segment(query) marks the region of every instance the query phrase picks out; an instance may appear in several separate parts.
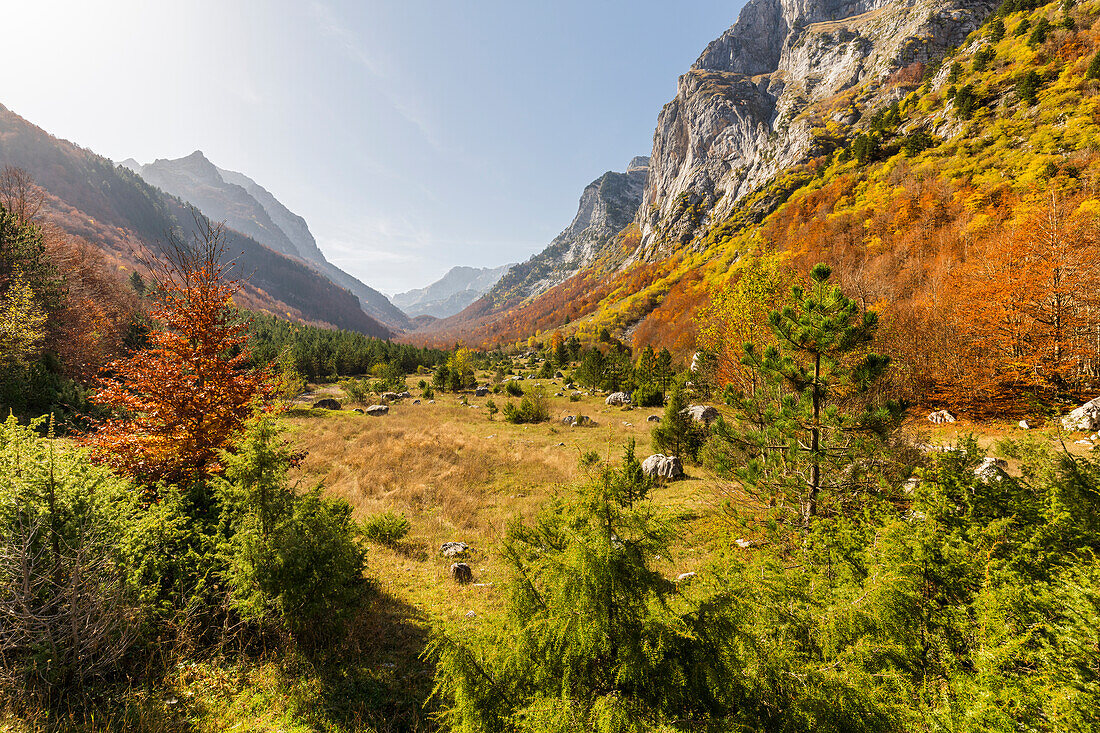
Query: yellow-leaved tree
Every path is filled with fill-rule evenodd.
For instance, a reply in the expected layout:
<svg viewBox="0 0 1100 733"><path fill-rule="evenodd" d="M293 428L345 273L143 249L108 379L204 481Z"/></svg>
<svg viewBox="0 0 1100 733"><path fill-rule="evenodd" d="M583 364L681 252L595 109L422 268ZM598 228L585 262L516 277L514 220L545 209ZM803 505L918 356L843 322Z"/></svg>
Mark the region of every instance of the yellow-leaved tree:
<svg viewBox="0 0 1100 733"><path fill-rule="evenodd" d="M47 316L36 300L35 293L21 271L16 271L9 280L6 287L0 294L0 362L9 364L22 362L35 351L45 336L45 328Z"/></svg>
<svg viewBox="0 0 1100 733"><path fill-rule="evenodd" d="M727 283L711 292L709 303L696 314L699 347L711 357L708 361L714 373L706 375L719 388L729 385L742 392L752 394L755 377L752 369L742 364L745 343L761 344L770 342L772 335L767 319L768 313L778 307L793 283L794 274L784 253L763 252L744 256L736 263L732 277Z"/></svg>

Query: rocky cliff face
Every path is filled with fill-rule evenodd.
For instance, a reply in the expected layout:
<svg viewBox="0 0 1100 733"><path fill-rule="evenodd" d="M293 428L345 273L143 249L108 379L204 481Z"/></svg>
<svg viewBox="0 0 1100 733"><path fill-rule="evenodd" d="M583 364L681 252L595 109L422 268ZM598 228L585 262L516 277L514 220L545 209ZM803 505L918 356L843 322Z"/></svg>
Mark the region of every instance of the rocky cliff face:
<svg viewBox="0 0 1100 733"><path fill-rule="evenodd" d="M886 103L890 98L889 77L896 71L935 60L980 25L996 5L990 0L750 0L733 26L707 47L692 68L679 79L676 97L659 114L648 181L636 221L642 231L641 257L657 256L704 231L709 224L728 215L739 200L787 168L814 155L816 143L812 130L828 121L847 126L859 119L840 94L857 86Z"/></svg>
<svg viewBox="0 0 1100 733"><path fill-rule="evenodd" d="M562 282L609 252L615 236L631 223L642 200L649 168L649 157L639 156L631 160L625 172L607 172L587 186L583 191L575 219L544 250L523 263L513 266L488 295L496 304L513 303L531 298Z"/></svg>
<svg viewBox="0 0 1100 733"><path fill-rule="evenodd" d="M452 268L439 280L425 287L394 295L390 300L411 317L426 315L438 318L445 318L457 314L491 289L512 265L505 265L497 268L477 268L462 266Z"/></svg>
<svg viewBox="0 0 1100 733"><path fill-rule="evenodd" d="M192 204L212 219L219 221L278 252L305 262L337 285L348 290L357 297L364 312L392 329L401 330L412 328L408 317L382 294L329 262L319 248L304 219L290 211L267 190L245 175L219 168L209 161L200 150L176 160L160 159L142 166L130 158L120 164L137 173L148 182L167 192Z"/></svg>

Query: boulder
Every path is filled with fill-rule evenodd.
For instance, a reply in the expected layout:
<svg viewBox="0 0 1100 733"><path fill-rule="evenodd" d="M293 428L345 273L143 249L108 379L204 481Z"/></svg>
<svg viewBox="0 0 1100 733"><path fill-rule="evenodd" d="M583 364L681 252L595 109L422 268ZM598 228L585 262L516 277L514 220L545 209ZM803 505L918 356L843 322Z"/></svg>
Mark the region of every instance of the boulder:
<svg viewBox="0 0 1100 733"><path fill-rule="evenodd" d="M1029 430L1030 426L1027 421L1023 420L1022 420L1018 423L1018 427L1023 430Z"/></svg>
<svg viewBox="0 0 1100 733"><path fill-rule="evenodd" d="M694 572L686 572L677 576L675 583L686 583L691 581L698 575Z"/></svg>
<svg viewBox="0 0 1100 733"><path fill-rule="evenodd" d="M754 542L740 538L734 540L734 544L738 547L742 549L746 549L752 546Z"/></svg>
<svg viewBox="0 0 1100 733"><path fill-rule="evenodd" d="M642 470L649 478L661 478L670 480L674 480L683 477L683 472L682 465L679 458L675 456L666 456L662 454L656 454L648 457L642 463Z"/></svg>
<svg viewBox="0 0 1100 733"><path fill-rule="evenodd" d="M404 391L400 393L397 394L398 398L404 399L411 398L412 394L408 391Z"/></svg>
<svg viewBox="0 0 1100 733"><path fill-rule="evenodd" d="M385 405L371 405L366 410L366 414L372 416L379 416L386 415L389 411L389 407Z"/></svg>
<svg viewBox="0 0 1100 733"><path fill-rule="evenodd" d="M489 393L489 388L484 386L480 386L475 389L475 397L486 397Z"/></svg>
<svg viewBox="0 0 1100 733"><path fill-rule="evenodd" d="M312 406L315 409L340 410L341 406L340 402L331 398L324 398L316 401Z"/></svg>
<svg viewBox="0 0 1100 733"><path fill-rule="evenodd" d="M353 412L360 415L364 414L364 410L360 408L354 408Z"/></svg>
<svg viewBox="0 0 1100 733"><path fill-rule="evenodd" d="M455 563L450 566L449 572L451 577L456 583L465 584L472 582L473 578L472 568L466 563Z"/></svg>
<svg viewBox="0 0 1100 733"><path fill-rule="evenodd" d="M413 400L412 404L417 405L421 404L421 400L420 399L416 399L414 400Z"/></svg>
<svg viewBox="0 0 1100 733"><path fill-rule="evenodd" d="M440 551L442 556L452 558L465 555L469 551L469 546L463 542L450 541L442 544Z"/></svg>
<svg viewBox="0 0 1100 733"><path fill-rule="evenodd" d="M630 404L631 399L629 394L622 392L616 392L609 395L605 400L605 404L611 406L620 406Z"/></svg>
<svg viewBox="0 0 1100 733"><path fill-rule="evenodd" d="M571 424L572 427L596 427L596 422L587 416L581 415L574 418Z"/></svg>
<svg viewBox="0 0 1100 733"><path fill-rule="evenodd" d="M661 416L656 415L652 415L647 417L647 422L656 423L661 422Z"/></svg>
<svg viewBox="0 0 1100 733"><path fill-rule="evenodd" d="M576 416L571 415L567 415L562 418L562 424L569 426L572 426Z"/></svg>
<svg viewBox="0 0 1100 733"><path fill-rule="evenodd" d="M956 417L946 410L939 410L928 415L928 420L935 424L944 424L956 422Z"/></svg>
<svg viewBox="0 0 1100 733"><path fill-rule="evenodd" d="M1100 396L1080 406L1062 418L1062 426L1067 431L1091 431L1100 428Z"/></svg>
<svg viewBox="0 0 1100 733"><path fill-rule="evenodd" d="M978 467L974 469L974 474L984 482L999 480L1003 477L1008 466L1007 462L1002 459L991 457L986 457Z"/></svg>
<svg viewBox="0 0 1100 733"><path fill-rule="evenodd" d="M398 394L394 392L383 392L381 395L381 399L386 402L394 401L400 398Z"/></svg>
<svg viewBox="0 0 1100 733"><path fill-rule="evenodd" d="M691 405L681 412L686 415L696 422L701 422L709 426L713 422L718 419L719 414L716 408L708 405Z"/></svg>

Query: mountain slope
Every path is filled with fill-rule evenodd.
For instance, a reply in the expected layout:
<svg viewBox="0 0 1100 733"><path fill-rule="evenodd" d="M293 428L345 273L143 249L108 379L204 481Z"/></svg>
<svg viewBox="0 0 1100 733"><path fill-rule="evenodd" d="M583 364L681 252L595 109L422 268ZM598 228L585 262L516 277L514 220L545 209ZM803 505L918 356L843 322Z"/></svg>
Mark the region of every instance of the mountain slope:
<svg viewBox="0 0 1100 733"><path fill-rule="evenodd" d="M351 291L359 300L363 311L394 330L411 328L408 318L383 295L327 261L316 243L304 219L290 211L268 191L245 175L219 168L209 161L200 150L190 155L176 160L160 159L148 164L136 166L129 161L125 162L148 182L169 193L193 204L213 219L221 221L276 251L308 263L338 285Z"/></svg>
<svg viewBox="0 0 1100 733"><path fill-rule="evenodd" d="M99 247L119 268L136 269L143 252L157 252L172 231L186 235L196 227L192 212L183 202L156 189L133 172L72 143L54 137L0 105L0 165L13 165L26 169L49 195L45 216L50 223ZM392 332L362 311L355 297L298 260L276 252L234 230L226 230L226 251L236 256L237 273L248 279L240 300L244 306L281 316L358 331L373 336L388 337Z"/></svg>
<svg viewBox="0 0 1100 733"><path fill-rule="evenodd" d="M487 295L497 308L522 302L534 297L563 282L610 251L613 239L633 218L641 201L647 175L649 158L634 157L624 173L608 171L587 186L582 193L575 219L544 250L522 263L512 267Z"/></svg>
<svg viewBox="0 0 1100 733"><path fill-rule="evenodd" d="M959 347L969 335L952 330L980 301L962 301L959 273L979 266L1037 205L1058 207L1063 199L1073 202L1068 212L1100 210L1100 202L1090 199L1100 187L1100 24L1090 5L1042 4L1009 2L942 55L915 66L903 55L881 72L857 77L857 83L803 108L797 124L808 123L812 145L802 159L740 192L736 201L688 203L682 230L658 215L645 241L612 273L591 266L537 298L477 322L477 330L456 322L436 333L487 345L522 342L534 332L555 330L591 339L603 328L637 343L662 344L686 354L698 347L696 313L705 313L712 294L737 277L746 253L774 250L803 272L820 260L832 265L837 282L866 306L876 305L886 326L882 337L924 395L937 393L949 373L961 380L968 372ZM646 196L660 208L662 185L673 192L679 171L686 181L720 162L706 145L684 145L688 154L677 167L654 161ZM677 135L699 135L690 125L668 125L670 115L663 113L654 150L673 150ZM985 7L944 5L964 14L970 27L976 26ZM713 104L732 106L731 96L717 95ZM760 35L745 31L742 48ZM887 47L898 47L896 37L884 38Z"/></svg>
<svg viewBox="0 0 1100 733"><path fill-rule="evenodd" d="M851 124L860 113L837 96L853 89L888 100L892 76L906 69L920 77L924 66L940 58L982 23L996 5L987 0L750 0L734 25L706 48L691 69L679 79L676 97L660 112L654 138L649 180L636 221L642 231L641 256L657 257L705 232L708 226L729 216L740 200L786 170L822 152L819 130L829 123Z"/></svg>
<svg viewBox="0 0 1100 733"><path fill-rule="evenodd" d="M411 317L427 315L439 318L444 318L457 314L491 289L512 265L506 265L496 268L477 268L458 266L451 269L439 280L423 288L415 289L393 296L391 301Z"/></svg>

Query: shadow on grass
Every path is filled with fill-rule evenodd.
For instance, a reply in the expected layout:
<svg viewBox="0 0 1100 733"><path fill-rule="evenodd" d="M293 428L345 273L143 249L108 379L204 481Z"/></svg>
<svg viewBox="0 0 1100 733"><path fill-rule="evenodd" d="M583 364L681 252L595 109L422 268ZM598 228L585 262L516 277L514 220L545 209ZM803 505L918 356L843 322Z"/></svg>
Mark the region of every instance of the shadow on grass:
<svg viewBox="0 0 1100 733"><path fill-rule="evenodd" d="M428 623L415 608L372 585L367 591L363 608L349 624L345 640L334 649L307 656L301 661L310 665L310 672L319 684L318 701L323 707L323 718L343 730L370 730L382 733L435 730L427 703L433 685L434 665L421 659L428 639Z"/></svg>

